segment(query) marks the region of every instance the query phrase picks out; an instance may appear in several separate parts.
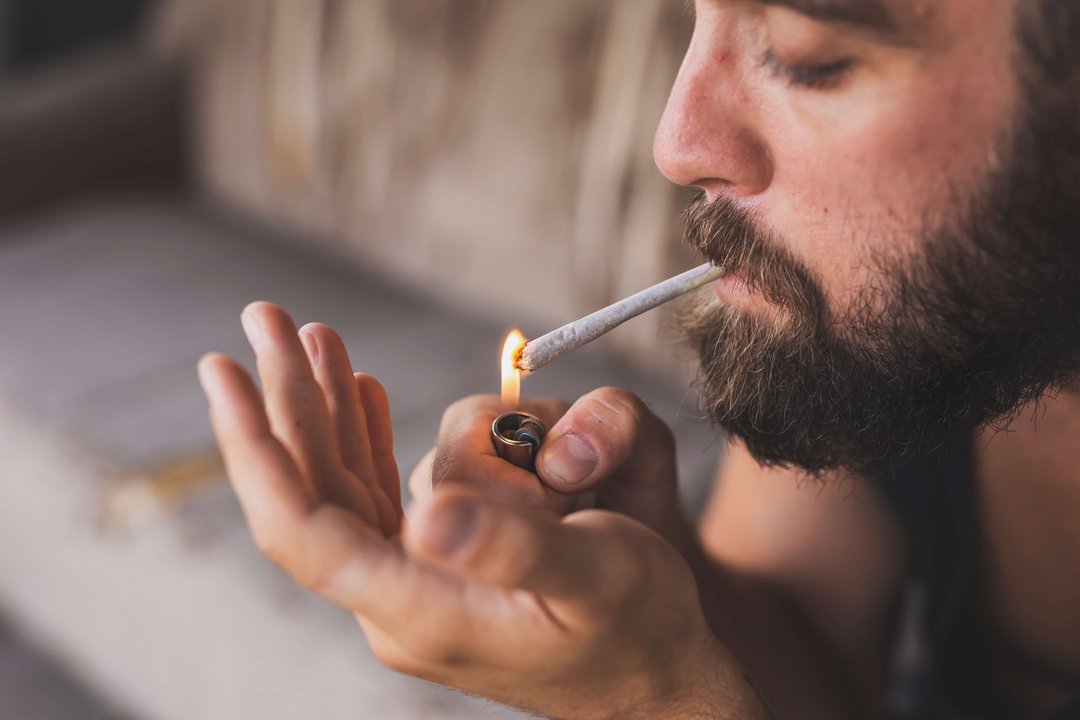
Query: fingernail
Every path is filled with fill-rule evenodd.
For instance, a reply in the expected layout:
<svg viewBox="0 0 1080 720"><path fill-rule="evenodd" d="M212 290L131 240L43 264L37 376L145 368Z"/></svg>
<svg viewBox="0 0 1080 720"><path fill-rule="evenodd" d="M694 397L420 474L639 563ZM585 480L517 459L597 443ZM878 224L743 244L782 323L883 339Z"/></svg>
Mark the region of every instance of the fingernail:
<svg viewBox="0 0 1080 720"><path fill-rule="evenodd" d="M254 347L260 344L263 336L263 328L260 319L250 312L244 312L241 316L242 325L246 336L250 344Z"/></svg>
<svg viewBox="0 0 1080 720"><path fill-rule="evenodd" d="M596 450L583 438L574 434L564 434L546 446L540 459L543 470L550 480L566 485L574 485L582 482L591 474L598 464Z"/></svg>
<svg viewBox="0 0 1080 720"><path fill-rule="evenodd" d="M459 503L441 509L430 522L424 534L425 544L436 553L447 556L451 555L467 545L475 533L478 515L476 508L470 503Z"/></svg>
<svg viewBox="0 0 1080 720"><path fill-rule="evenodd" d="M319 352L317 340L313 334L308 332L300 332L300 337L310 363L313 367L317 365L319 356Z"/></svg>
<svg viewBox="0 0 1080 720"><path fill-rule="evenodd" d="M216 379L210 371L209 355L200 360L197 366L197 375L201 386L208 399L212 402L218 390Z"/></svg>

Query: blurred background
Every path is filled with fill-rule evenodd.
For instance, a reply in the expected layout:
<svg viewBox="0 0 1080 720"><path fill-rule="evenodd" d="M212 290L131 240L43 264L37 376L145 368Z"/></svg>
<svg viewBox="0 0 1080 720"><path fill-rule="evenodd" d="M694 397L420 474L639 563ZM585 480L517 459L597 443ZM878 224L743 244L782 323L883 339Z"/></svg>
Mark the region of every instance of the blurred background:
<svg viewBox="0 0 1080 720"><path fill-rule="evenodd" d="M0 647L0 716L16 718L509 718L516 714L390 673L375 662L350 616L296 588L255 551L223 478L193 367L203 352L223 349L250 363L237 318L247 302L264 298L283 304L300 323L322 319L341 330L356 364L385 381L395 414L399 460L405 476L433 441L442 408L460 396L498 390L498 348L513 325L533 336L690 266L692 259L679 245L679 214L688 198L661 178L651 159L651 138L691 29L682 2L597 0L0 0ZM681 437L680 462L688 503L698 507L719 448L685 384L688 360L667 342L662 313L653 313L524 382L524 392L573 398L599 385L621 385L639 392Z"/></svg>

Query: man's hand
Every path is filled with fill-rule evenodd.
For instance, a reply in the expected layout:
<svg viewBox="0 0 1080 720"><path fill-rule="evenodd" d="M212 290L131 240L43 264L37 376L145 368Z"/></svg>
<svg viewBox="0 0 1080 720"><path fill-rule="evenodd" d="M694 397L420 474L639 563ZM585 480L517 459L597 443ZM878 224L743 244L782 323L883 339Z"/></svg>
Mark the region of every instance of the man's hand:
<svg viewBox="0 0 1080 720"><path fill-rule="evenodd" d="M200 376L211 402L211 416L233 484L259 547L299 582L355 613L379 659L394 669L532 710L562 718L760 717L737 664L709 631L699 604L693 575L680 554L654 531L623 515L593 509L563 517L461 487L444 488L416 506L407 524L402 523L386 393L368 376L353 376L339 338L325 326L306 326L298 338L291 320L281 309L258 303L244 312L245 326L257 354L266 402L238 363L215 354L200 362Z"/></svg>
<svg viewBox="0 0 1080 720"><path fill-rule="evenodd" d="M491 437L491 424L504 411L499 396L476 396L454 403L443 414L436 447L427 453L410 475L409 490L414 499L429 498L436 487L467 486L501 498L524 507L549 509L560 515L593 505L589 497L579 500L577 495L560 492L543 485L535 474L511 464L497 455ZM570 406L565 402L547 399L525 399L520 409L541 418L547 428L551 428Z"/></svg>
<svg viewBox="0 0 1080 720"><path fill-rule="evenodd" d="M695 530L679 502L674 440L671 431L637 396L618 388L602 388L587 394L571 405L552 399L527 399L521 409L539 417L550 429L538 456L535 475L498 458L490 440L490 425L502 410L498 396L476 396L456 402L443 415L437 446L421 461L410 476L409 485L413 497L429 497L435 488L466 485L494 492L526 506L547 508L562 516L576 510L598 507L626 515L653 529L690 558L700 556Z"/></svg>

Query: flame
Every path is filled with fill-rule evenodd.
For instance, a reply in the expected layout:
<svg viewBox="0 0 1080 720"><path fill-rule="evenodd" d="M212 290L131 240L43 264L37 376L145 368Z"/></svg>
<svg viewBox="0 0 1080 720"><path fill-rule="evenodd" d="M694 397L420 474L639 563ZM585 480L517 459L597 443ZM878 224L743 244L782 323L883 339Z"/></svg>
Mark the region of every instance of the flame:
<svg viewBox="0 0 1080 720"><path fill-rule="evenodd" d="M520 383L521 373L516 367L516 362L527 341L523 334L517 330L513 330L508 335L504 344L501 357L501 374L502 378L501 391L502 403L506 411L517 410L520 400Z"/></svg>

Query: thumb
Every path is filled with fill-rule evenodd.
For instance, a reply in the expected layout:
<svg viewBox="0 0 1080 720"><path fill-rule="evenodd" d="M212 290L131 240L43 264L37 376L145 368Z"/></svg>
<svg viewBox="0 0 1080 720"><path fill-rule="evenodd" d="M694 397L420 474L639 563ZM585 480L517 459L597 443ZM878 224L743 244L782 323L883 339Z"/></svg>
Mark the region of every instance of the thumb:
<svg viewBox="0 0 1080 720"><path fill-rule="evenodd" d="M623 389L607 387L596 390L580 398L552 428L537 458L537 471L543 482L553 489L565 492L581 492L616 474L633 474L635 482L645 482L653 484L675 484L675 443L670 429L635 395Z"/></svg>
<svg viewBox="0 0 1080 720"><path fill-rule="evenodd" d="M694 547L696 534L679 502L674 437L667 425L649 410L642 400L626 390L608 387L596 390L580 398L553 427L537 458L537 472L544 484L561 493L579 493L590 488L597 489L601 507L627 515L659 533L677 547L684 549Z"/></svg>
<svg viewBox="0 0 1080 720"><path fill-rule="evenodd" d="M608 585L621 557L640 562L644 553L632 551L625 540L614 542L614 537L633 533L610 532L610 524L634 524L629 520L610 513L590 512L561 521L551 515L526 508L504 505L489 496L480 496L459 487L440 491L415 507L404 540L406 549L411 556L463 579L494 586L521 589L555 599L586 601L599 596L597 589ZM610 521L583 522L586 515L610 516Z"/></svg>
<svg viewBox="0 0 1080 720"><path fill-rule="evenodd" d="M552 428L537 458L537 471L542 481L551 488L563 492L581 492L617 475L620 484L661 487L672 490L676 484L675 442L670 429L635 395L623 389L607 387L596 390L580 398Z"/></svg>

